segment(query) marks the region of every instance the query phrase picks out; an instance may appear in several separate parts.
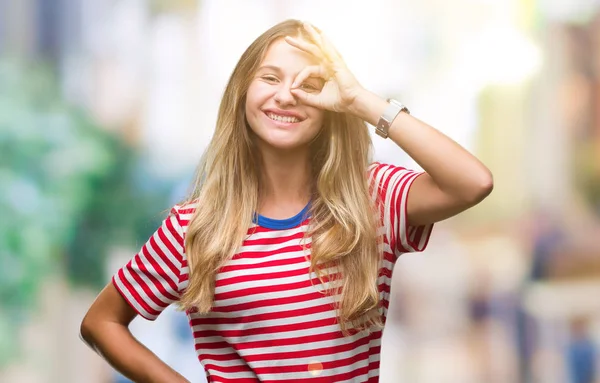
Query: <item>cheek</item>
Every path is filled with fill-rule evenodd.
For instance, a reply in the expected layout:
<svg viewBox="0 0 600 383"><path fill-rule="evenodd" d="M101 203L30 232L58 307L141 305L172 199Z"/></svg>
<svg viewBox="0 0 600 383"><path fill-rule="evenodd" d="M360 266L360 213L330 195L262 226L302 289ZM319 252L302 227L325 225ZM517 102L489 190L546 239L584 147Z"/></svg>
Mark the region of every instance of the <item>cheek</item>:
<svg viewBox="0 0 600 383"><path fill-rule="evenodd" d="M254 127L254 121L258 118L261 112L260 108L262 104L260 94L260 92L257 92L257 89L250 87L247 92L245 104L245 112L246 118L250 124L253 129Z"/></svg>
<svg viewBox="0 0 600 383"><path fill-rule="evenodd" d="M324 122L325 117L325 113L321 110L319 109L311 108L314 109L310 111L309 116L312 122L312 124L316 130L320 130Z"/></svg>

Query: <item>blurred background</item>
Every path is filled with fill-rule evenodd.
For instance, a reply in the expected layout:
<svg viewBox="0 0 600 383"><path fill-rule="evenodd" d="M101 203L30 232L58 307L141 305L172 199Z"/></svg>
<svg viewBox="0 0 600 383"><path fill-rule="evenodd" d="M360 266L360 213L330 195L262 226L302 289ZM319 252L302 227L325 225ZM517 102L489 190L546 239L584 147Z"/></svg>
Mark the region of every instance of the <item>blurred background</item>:
<svg viewBox="0 0 600 383"><path fill-rule="evenodd" d="M0 383L127 383L78 339L79 323L98 292L153 233L169 207L185 195L194 169L213 132L220 97L230 73L244 49L263 31L286 18L309 20L328 34L362 84L379 95L400 99L417 115L474 152L495 174L495 191L482 204L459 216L437 225L427 251L403 256L396 265L390 314L383 341L381 382L454 383L515 382L600 383L600 65L600 0L333 0L325 1L239 0L0 0ZM185 314L169 309L154 323L136 319L131 329L140 340L192 382L204 382L204 372L196 358ZM375 159L414 168L419 167L392 143L373 134Z"/></svg>

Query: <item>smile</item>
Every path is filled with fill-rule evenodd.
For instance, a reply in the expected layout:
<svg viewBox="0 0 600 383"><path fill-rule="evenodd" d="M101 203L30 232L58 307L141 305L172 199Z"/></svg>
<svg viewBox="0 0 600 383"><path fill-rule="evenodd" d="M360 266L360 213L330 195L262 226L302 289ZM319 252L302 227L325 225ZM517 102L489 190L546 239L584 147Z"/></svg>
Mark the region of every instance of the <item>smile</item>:
<svg viewBox="0 0 600 383"><path fill-rule="evenodd" d="M266 113L266 114L270 119L278 122L291 123L296 123L301 122L299 121L301 120L296 117L290 116L282 116L272 113Z"/></svg>

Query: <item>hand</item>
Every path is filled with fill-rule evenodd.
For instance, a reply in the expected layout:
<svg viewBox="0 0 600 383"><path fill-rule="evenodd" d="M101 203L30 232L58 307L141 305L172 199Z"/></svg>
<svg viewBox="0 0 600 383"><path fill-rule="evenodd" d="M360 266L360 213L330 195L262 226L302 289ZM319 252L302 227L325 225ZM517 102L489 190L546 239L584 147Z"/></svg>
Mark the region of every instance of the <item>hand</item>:
<svg viewBox="0 0 600 383"><path fill-rule="evenodd" d="M307 67L298 74L292 86L291 92L302 101L309 105L323 109L339 112L348 113L359 94L364 90L350 71L339 54L328 39L309 24L305 22L304 27L312 41L301 38L286 36L285 41L289 44L315 57L320 64ZM316 77L325 80L321 91L307 92L299 86L309 77Z"/></svg>

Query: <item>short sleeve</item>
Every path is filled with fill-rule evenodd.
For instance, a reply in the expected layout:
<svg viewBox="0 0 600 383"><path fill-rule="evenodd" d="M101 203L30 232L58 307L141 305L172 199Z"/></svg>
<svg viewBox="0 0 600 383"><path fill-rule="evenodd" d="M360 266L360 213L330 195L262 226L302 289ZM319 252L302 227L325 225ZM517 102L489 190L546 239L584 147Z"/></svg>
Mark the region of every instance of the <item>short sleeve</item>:
<svg viewBox="0 0 600 383"><path fill-rule="evenodd" d="M402 253L423 251L427 245L433 228L433 224L414 226L408 224L407 215L407 202L410 188L415 179L423 173L392 165L375 162L369 166L369 183L373 199L378 197L382 222L390 245L396 256Z"/></svg>
<svg viewBox="0 0 600 383"><path fill-rule="evenodd" d="M155 320L162 311L171 304L179 300L181 295L182 270L184 265L184 247L183 232L177 210L173 207L168 217L164 219L161 225L129 262L113 275L112 282L123 297L138 314L149 320Z"/></svg>

